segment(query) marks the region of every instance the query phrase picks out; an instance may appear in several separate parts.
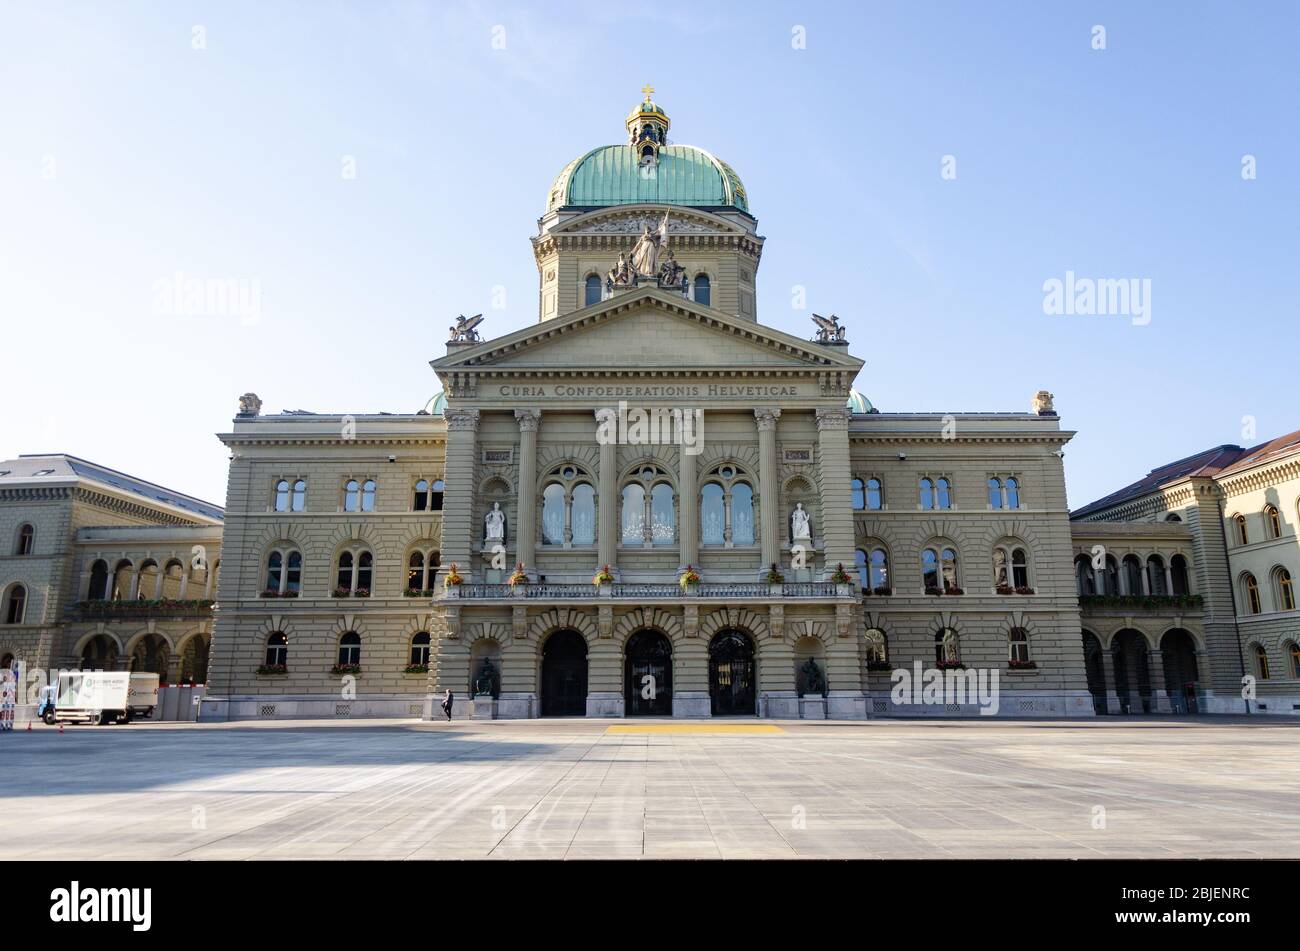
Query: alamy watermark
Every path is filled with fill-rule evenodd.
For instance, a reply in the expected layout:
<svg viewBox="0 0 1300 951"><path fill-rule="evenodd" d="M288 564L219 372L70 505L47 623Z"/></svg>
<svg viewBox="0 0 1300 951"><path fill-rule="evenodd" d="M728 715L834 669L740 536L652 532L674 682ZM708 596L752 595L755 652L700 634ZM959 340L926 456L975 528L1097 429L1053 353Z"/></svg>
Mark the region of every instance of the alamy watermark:
<svg viewBox="0 0 1300 951"><path fill-rule="evenodd" d="M1044 294L1043 309L1047 315L1118 316L1130 317L1134 326L1145 326L1151 322L1151 278L1097 278L1077 277L1072 270L1067 270L1064 280L1052 277L1042 284Z"/></svg>
<svg viewBox="0 0 1300 951"><path fill-rule="evenodd" d="M601 445L679 445L686 455L699 455L703 449L703 410L677 407L629 408L628 403L622 399L616 409L607 407L596 411L597 423L597 443Z"/></svg>

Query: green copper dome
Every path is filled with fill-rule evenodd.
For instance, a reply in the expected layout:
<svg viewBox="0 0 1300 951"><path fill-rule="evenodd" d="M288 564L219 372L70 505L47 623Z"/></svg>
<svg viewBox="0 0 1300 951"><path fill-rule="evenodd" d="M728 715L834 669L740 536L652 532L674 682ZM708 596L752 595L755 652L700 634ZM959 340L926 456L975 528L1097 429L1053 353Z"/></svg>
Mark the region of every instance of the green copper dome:
<svg viewBox="0 0 1300 951"><path fill-rule="evenodd" d="M846 408L850 410L852 414L868 414L874 412L874 408L868 399L862 394L854 389L846 402Z"/></svg>
<svg viewBox="0 0 1300 951"><path fill-rule="evenodd" d="M433 396L425 406L422 412L429 415L440 416L444 415L447 399L444 391L440 391Z"/></svg>
<svg viewBox="0 0 1300 951"><path fill-rule="evenodd" d="M651 168L642 167L634 150L626 145L611 145L595 149L569 163L558 175L550 191L548 210L569 206L585 207L643 203L735 208L748 212L747 197L743 183L732 168L703 149L687 145L666 145L659 149L657 163Z"/></svg>

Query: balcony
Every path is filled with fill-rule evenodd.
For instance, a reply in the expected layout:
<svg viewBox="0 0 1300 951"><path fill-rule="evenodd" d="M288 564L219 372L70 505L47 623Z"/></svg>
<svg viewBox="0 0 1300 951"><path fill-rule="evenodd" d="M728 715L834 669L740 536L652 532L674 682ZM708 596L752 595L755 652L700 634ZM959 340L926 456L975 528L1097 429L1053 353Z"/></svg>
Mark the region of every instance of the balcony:
<svg viewBox="0 0 1300 951"><path fill-rule="evenodd" d="M649 601L685 601L692 600L769 602L779 600L858 600L859 592L855 585L838 585L832 582L788 582L778 585L763 583L701 583L684 589L676 583L619 583L596 586L589 583L562 584L540 583L512 586L505 584L466 583L446 587L442 597L449 600L486 601L585 601L606 600L642 603Z"/></svg>
<svg viewBox="0 0 1300 951"><path fill-rule="evenodd" d="M136 619L140 618L183 619L206 618L211 616L213 601L205 599L187 600L164 599L160 600L137 599L133 600L91 600L78 602L76 606L77 615L82 619Z"/></svg>

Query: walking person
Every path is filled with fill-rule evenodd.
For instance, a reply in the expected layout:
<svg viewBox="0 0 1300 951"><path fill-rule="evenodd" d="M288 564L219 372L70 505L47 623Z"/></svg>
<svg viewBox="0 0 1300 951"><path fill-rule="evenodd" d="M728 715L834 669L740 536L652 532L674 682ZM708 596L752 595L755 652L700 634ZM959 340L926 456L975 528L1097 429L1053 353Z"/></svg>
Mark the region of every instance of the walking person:
<svg viewBox="0 0 1300 951"><path fill-rule="evenodd" d="M441 707L449 722L452 718L453 694L449 687L445 693L444 699L441 704Z"/></svg>

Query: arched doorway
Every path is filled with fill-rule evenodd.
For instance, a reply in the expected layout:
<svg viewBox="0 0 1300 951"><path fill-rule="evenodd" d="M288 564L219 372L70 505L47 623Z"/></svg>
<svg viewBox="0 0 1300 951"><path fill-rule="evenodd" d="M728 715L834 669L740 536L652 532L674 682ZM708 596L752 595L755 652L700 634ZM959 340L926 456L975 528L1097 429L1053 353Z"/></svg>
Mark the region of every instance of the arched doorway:
<svg viewBox="0 0 1300 951"><path fill-rule="evenodd" d="M118 650L116 642L106 635L102 634L97 634L88 641L81 652L80 661L80 670L116 670L118 662Z"/></svg>
<svg viewBox="0 0 1300 951"><path fill-rule="evenodd" d="M753 716L756 712L756 677L754 644L747 635L735 629L727 629L716 634L711 641L709 651L709 680L712 716Z"/></svg>
<svg viewBox="0 0 1300 951"><path fill-rule="evenodd" d="M1182 629L1172 629L1164 634L1161 641L1166 691L1170 700L1172 711L1176 713L1198 713L1197 690L1199 677L1195 643L1190 633Z"/></svg>
<svg viewBox="0 0 1300 951"><path fill-rule="evenodd" d="M1121 714L1138 714L1150 712L1151 693L1148 662L1148 643L1143 633L1133 629L1124 629L1113 635L1112 644L1116 683L1115 687L1119 700Z"/></svg>
<svg viewBox="0 0 1300 951"><path fill-rule="evenodd" d="M181 681L185 683L205 684L207 679L209 648L208 642L203 635L196 635L189 638L182 650Z"/></svg>
<svg viewBox="0 0 1300 951"><path fill-rule="evenodd" d="M161 683L166 684L170 659L170 650L164 638L157 634L148 634L136 641L128 668L134 673L151 673L159 675Z"/></svg>
<svg viewBox="0 0 1300 951"><path fill-rule="evenodd" d="M1082 636L1087 684L1093 700L1095 715L1106 715L1109 711L1106 693L1105 670L1102 646L1099 639L1091 631L1084 631Z"/></svg>
<svg viewBox="0 0 1300 951"><path fill-rule="evenodd" d="M625 652L625 713L629 716L672 716L672 653L671 642L662 632L651 630L641 630L629 637Z"/></svg>
<svg viewBox="0 0 1300 951"><path fill-rule="evenodd" d="M588 669L586 640L575 630L562 630L550 635L542 649L540 705L542 717L584 716L586 712Z"/></svg>

